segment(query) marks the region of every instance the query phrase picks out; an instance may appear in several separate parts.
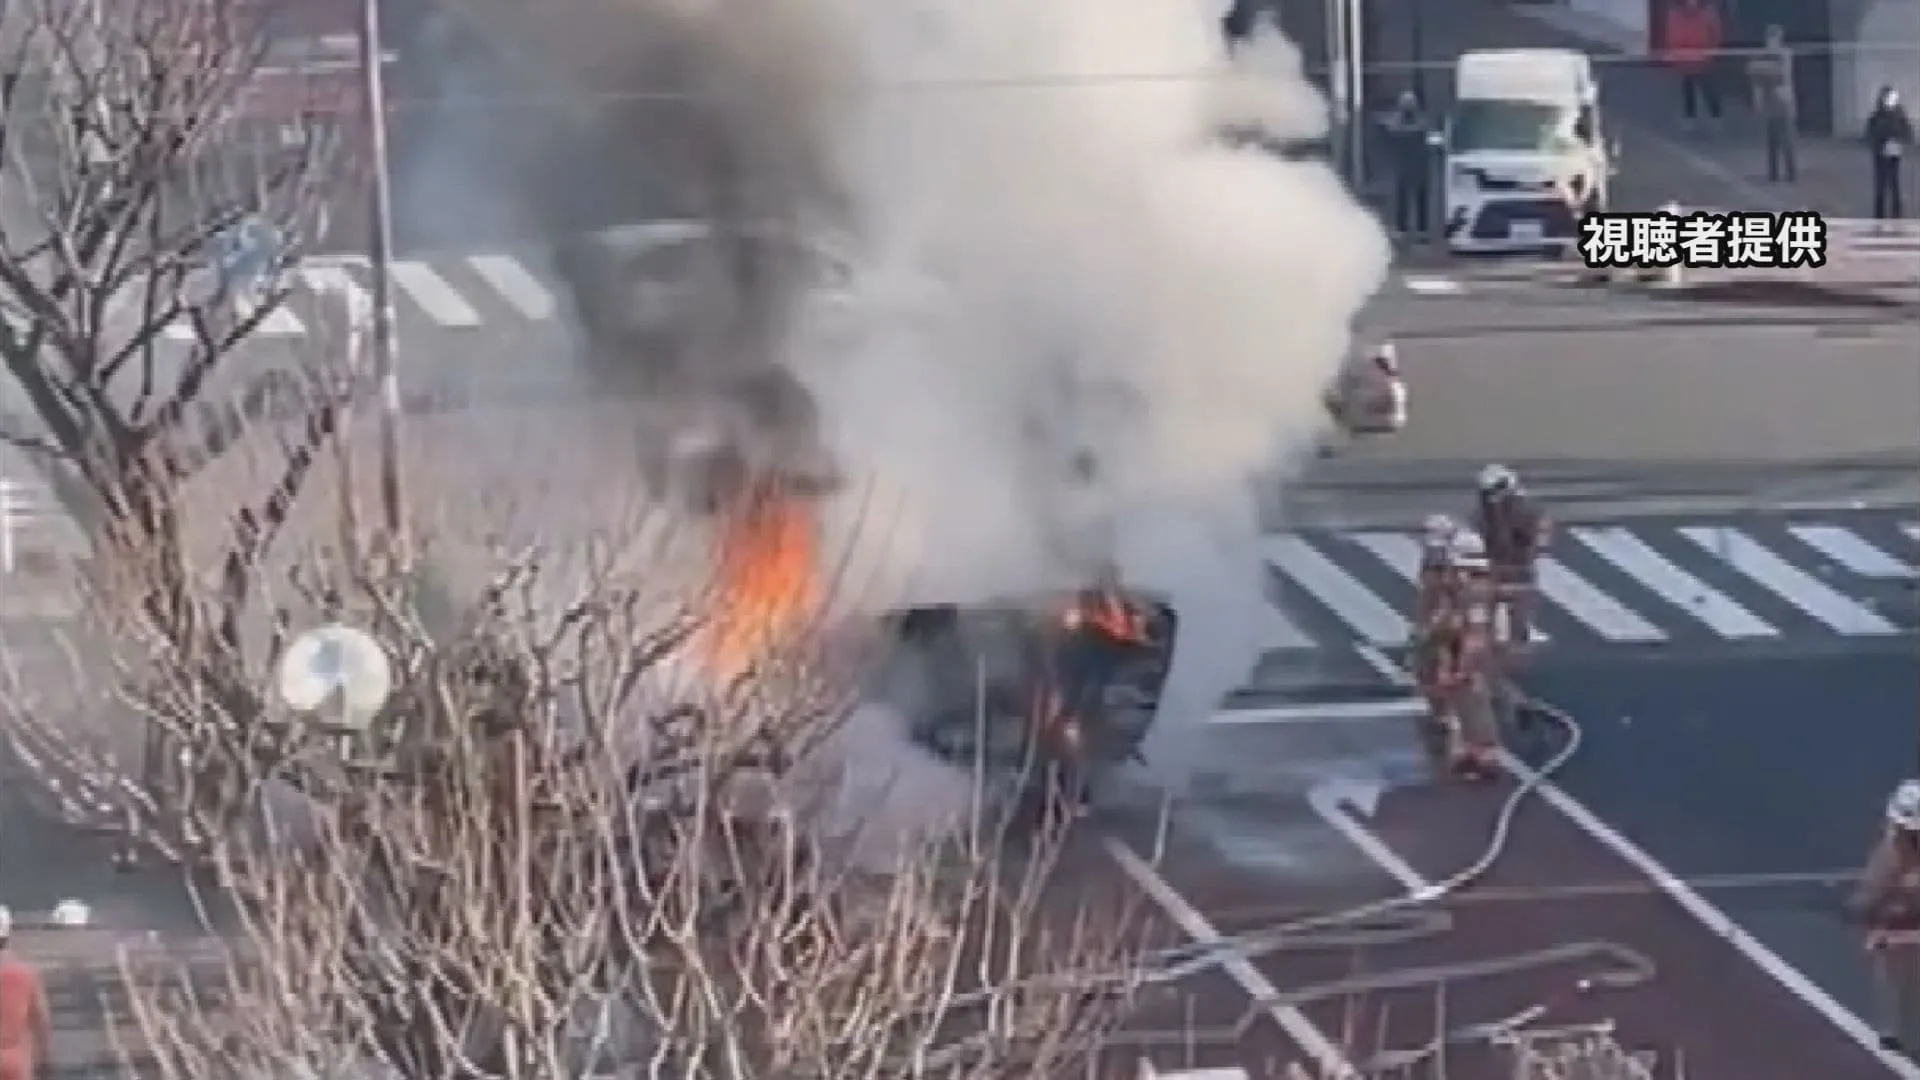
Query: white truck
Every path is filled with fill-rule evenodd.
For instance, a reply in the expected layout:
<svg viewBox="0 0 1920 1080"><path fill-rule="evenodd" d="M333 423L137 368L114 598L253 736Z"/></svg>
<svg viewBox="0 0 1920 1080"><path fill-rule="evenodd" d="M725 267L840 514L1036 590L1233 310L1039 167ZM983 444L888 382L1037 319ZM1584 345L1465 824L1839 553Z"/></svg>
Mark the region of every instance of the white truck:
<svg viewBox="0 0 1920 1080"><path fill-rule="evenodd" d="M1614 154L1604 136L1598 83L1588 54L1559 48L1468 51L1456 63L1454 105L1444 129L1446 234L1449 250L1459 253L1565 253L1578 238L1578 220L1583 214L1606 210Z"/></svg>

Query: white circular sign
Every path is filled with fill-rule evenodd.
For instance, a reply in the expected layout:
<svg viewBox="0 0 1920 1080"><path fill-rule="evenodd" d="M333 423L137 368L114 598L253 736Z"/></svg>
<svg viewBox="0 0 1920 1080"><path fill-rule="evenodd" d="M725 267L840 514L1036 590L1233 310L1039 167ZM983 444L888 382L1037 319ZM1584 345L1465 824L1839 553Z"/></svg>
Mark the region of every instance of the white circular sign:
<svg viewBox="0 0 1920 1080"><path fill-rule="evenodd" d="M355 728L365 727L387 701L393 689L392 666L380 644L371 635L351 627L331 625L303 633L291 642L277 669L277 688L282 702L297 713L316 714L326 720Z"/></svg>

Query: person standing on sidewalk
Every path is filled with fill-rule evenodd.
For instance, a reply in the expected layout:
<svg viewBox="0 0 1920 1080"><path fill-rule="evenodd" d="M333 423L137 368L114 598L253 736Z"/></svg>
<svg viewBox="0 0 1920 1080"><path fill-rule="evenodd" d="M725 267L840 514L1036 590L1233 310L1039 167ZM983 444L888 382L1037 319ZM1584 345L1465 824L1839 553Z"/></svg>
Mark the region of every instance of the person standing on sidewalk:
<svg viewBox="0 0 1920 1080"><path fill-rule="evenodd" d="M8 909L0 906L0 1080L36 1080L42 1071L51 1045L51 1022L43 983L38 970L11 952L12 917Z"/></svg>
<svg viewBox="0 0 1920 1080"><path fill-rule="evenodd" d="M1881 89L1875 107L1866 120L1863 135L1871 157L1872 216L1882 221L1904 217L1902 174L1905 155L1914 144L1914 129L1911 119L1894 88L1888 86Z"/></svg>
<svg viewBox="0 0 1920 1080"><path fill-rule="evenodd" d="M1405 240L1424 238L1431 226L1432 173L1434 168L1434 148L1429 137L1432 129L1415 91L1407 90L1401 93L1392 112L1386 117L1384 124L1393 172L1393 225Z"/></svg>
<svg viewBox="0 0 1920 1080"><path fill-rule="evenodd" d="M1749 72L1755 111L1763 121L1767 163L1767 180L1776 183L1794 183L1797 179L1796 127L1797 101L1792 51L1786 46L1784 31L1778 24L1766 27L1763 49L1750 63Z"/></svg>
<svg viewBox="0 0 1920 1080"><path fill-rule="evenodd" d="M1704 116L1715 125L1722 119L1722 109L1715 69L1723 39L1723 29L1720 15L1712 0L1668 0L1661 25L1661 59L1679 75L1683 118L1690 128Z"/></svg>

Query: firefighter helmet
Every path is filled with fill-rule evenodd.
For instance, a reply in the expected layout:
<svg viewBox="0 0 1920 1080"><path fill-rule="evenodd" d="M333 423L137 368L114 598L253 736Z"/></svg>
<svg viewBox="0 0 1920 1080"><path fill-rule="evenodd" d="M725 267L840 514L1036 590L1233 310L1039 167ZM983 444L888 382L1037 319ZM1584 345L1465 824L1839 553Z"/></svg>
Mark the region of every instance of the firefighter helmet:
<svg viewBox="0 0 1920 1080"><path fill-rule="evenodd" d="M1485 570L1488 566L1488 557L1485 545L1481 538L1472 531L1464 531L1457 532L1453 539L1450 552L1451 563L1457 568L1465 570Z"/></svg>
<svg viewBox="0 0 1920 1080"><path fill-rule="evenodd" d="M1451 545L1455 537L1460 531L1459 525L1449 516L1442 514L1434 514L1426 518L1423 524L1423 542L1430 547L1439 547Z"/></svg>
<svg viewBox="0 0 1920 1080"><path fill-rule="evenodd" d="M1920 780L1906 780L1896 787L1887 805L1886 816L1889 824L1900 829L1920 831Z"/></svg>
<svg viewBox="0 0 1920 1080"><path fill-rule="evenodd" d="M1381 343L1375 347L1371 355L1372 362L1383 373L1390 376L1398 376L1400 372L1396 346L1390 341Z"/></svg>
<svg viewBox="0 0 1920 1080"><path fill-rule="evenodd" d="M1509 467L1498 464L1489 464L1479 472L1477 481L1480 492L1487 495L1498 495L1519 490L1519 480L1515 472Z"/></svg>

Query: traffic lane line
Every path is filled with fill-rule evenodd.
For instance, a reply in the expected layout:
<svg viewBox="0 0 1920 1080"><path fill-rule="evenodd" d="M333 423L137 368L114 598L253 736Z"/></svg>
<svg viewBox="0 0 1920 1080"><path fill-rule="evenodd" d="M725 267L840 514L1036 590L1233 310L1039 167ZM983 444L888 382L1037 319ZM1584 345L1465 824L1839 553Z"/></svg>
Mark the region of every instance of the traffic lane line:
<svg viewBox="0 0 1920 1080"><path fill-rule="evenodd" d="M1612 833L1556 789L1518 814L1500 861L1452 907L1458 921L1457 938L1487 951L1506 951L1517 935L1566 940L1610 940L1647 954L1661 969L1650 984L1601 1001L1619 1021L1624 1041L1683 1055L1698 1075L1789 1079L1815 1075L1920 1077L1920 1070L1872 1050L1873 1032L1792 969L1766 951L1722 916L1701 918L1699 897L1663 869L1637 864L1597 836ZM1507 786L1476 789L1441 787L1391 792L1368 827L1423 874L1439 881L1469 865L1484 851ZM1548 974L1546 990L1566 990L1566 980ZM1476 889L1491 899L1474 902Z"/></svg>
<svg viewBox="0 0 1920 1080"><path fill-rule="evenodd" d="M1140 1080L1142 1061L1161 1074L1186 1069L1243 1067L1256 1076L1281 1075L1288 1064L1314 1062L1314 1055L1259 1009L1253 993L1230 972L1215 966L1174 983L1140 987L1117 1031L1103 1042L1094 1073L1102 1080ZM1190 949L1197 937L1191 925L1184 925L1171 914L1164 895L1172 889L1159 869L1149 866L1146 887L1137 871L1129 871L1112 853L1116 844L1106 832L1091 825L1074 831L1061 853L1049 899L1053 909L1073 916L1091 909L1124 929L1145 950ZM1171 908L1181 911L1185 900L1175 899Z"/></svg>
<svg viewBox="0 0 1920 1080"><path fill-rule="evenodd" d="M1800 1080L1808 1076L1902 1076L1704 929L1647 881L1557 814L1532 808L1519 816L1504 858L1482 882L1442 904L1452 928L1397 944L1272 953L1258 963L1270 982L1293 992L1354 986L1299 1007L1310 1022L1356 1046L1395 1051L1427 1045L1439 1029L1494 1022L1543 1006L1536 1025L1613 1022L1624 1046L1657 1051L1668 1064L1683 1057L1694 1075L1762 1080ZM1439 882L1470 864L1484 851L1503 792L1490 789L1434 788L1390 794L1367 826L1422 877ZM1303 914L1251 880L1219 876L1187 890L1208 900L1208 917L1224 935L1255 935ZM1651 982L1632 988L1582 988L1581 978L1623 969L1621 959L1597 951L1561 962L1464 976L1474 967L1527 953L1583 943L1611 944L1644 956L1657 967ZM1500 1052L1485 1040L1449 1048L1447 1065L1465 1075L1492 1074ZM1365 988L1369 975L1435 969L1420 985L1404 988ZM1640 884L1638 891L1567 895L1542 886L1606 886ZM1396 895L1398 887L1379 889L1366 900Z"/></svg>
<svg viewBox="0 0 1920 1080"><path fill-rule="evenodd" d="M1218 992L1202 995L1202 988L1196 986L1190 1001L1207 1001L1210 1015L1231 1015L1229 1025L1239 1025L1242 1017L1252 1019L1244 1026L1242 1055L1251 1060L1292 1062L1315 1068L1331 1080L1354 1077L1354 1069L1342 1045L1327 1031L1310 1022L1301 1010L1273 1003L1282 992L1254 962L1225 951L1214 969L1239 991L1238 1001L1230 1001ZM1209 946L1221 943L1222 935L1200 908L1127 843L1108 835L1098 839L1107 856L1136 892L1143 897L1193 945Z"/></svg>

